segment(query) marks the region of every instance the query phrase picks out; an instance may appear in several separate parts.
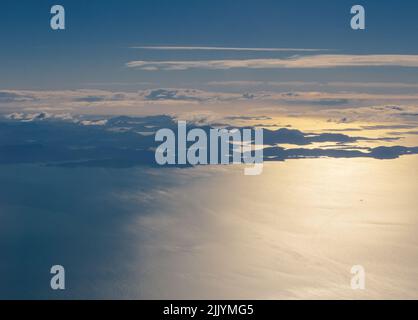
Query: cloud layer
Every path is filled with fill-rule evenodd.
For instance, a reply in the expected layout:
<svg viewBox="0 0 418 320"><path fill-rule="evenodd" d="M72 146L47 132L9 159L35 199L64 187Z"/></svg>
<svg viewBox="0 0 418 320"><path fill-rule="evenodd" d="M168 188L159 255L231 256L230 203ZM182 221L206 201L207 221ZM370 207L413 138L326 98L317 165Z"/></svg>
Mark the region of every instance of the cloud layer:
<svg viewBox="0 0 418 320"><path fill-rule="evenodd" d="M183 61L179 60L175 61L149 61L139 60L126 63L127 67L151 71L161 70L172 71L196 69L219 70L224 70L241 68L254 69L269 69L292 68L324 68L347 67L380 67L385 66L408 67L418 68L418 55L336 55L320 54L322 55L293 56L288 58L264 59L240 59L218 60L191 60Z"/></svg>
<svg viewBox="0 0 418 320"><path fill-rule="evenodd" d="M79 167L100 167L123 168L139 166L156 166L154 149L160 144L154 140L155 132L161 128L168 128L177 133L177 121L171 117L165 116L141 117L122 117L110 118L84 117L77 120L51 116L45 114L29 115L14 114L0 122L0 164L36 163L50 166ZM339 133L309 133L294 129L282 128L275 130L264 130L265 161L280 161L291 159L329 157L336 158L354 158L363 157L381 159L393 159L403 155L418 154L418 147L390 146L362 147L358 143L365 140L372 140L377 144L401 139L397 137L370 138L358 136L351 136ZM189 123L189 130L198 127L206 131L209 137L210 126ZM305 148L294 148L294 146L304 146ZM294 145L291 147L283 147L283 145ZM321 147L317 144L329 144Z"/></svg>
<svg viewBox="0 0 418 320"><path fill-rule="evenodd" d="M268 91L260 89L236 91L212 91L189 88L158 88L134 91L82 90L65 90L45 91L23 90L0 90L0 114L10 114L17 119L26 116L28 121L34 116L70 117L79 114L118 115L150 115L169 114L174 116L195 117L204 117L213 122L217 122L228 116L246 116L251 117L268 116L317 118L336 123L346 123L358 121L372 122L373 126L379 122L392 122L388 125L399 124L418 124L418 104L418 94L413 92L409 93L377 94L340 91L336 92L306 91Z"/></svg>

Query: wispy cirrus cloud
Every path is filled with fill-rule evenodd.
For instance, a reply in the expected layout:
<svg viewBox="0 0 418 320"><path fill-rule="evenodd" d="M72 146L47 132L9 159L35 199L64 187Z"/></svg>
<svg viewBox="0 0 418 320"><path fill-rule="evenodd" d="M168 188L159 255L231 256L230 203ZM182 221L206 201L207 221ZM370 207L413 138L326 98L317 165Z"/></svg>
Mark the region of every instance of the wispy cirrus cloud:
<svg viewBox="0 0 418 320"><path fill-rule="evenodd" d="M219 86L226 87L279 87L301 87L340 88L344 89L351 88L373 88L396 89L418 89L418 83L414 82L413 83L403 82L371 82L353 81L349 82L339 81L322 81L324 82L316 81L265 81L243 80L228 80L226 81L210 81L206 84L213 87Z"/></svg>
<svg viewBox="0 0 418 320"><path fill-rule="evenodd" d="M209 46L135 46L131 49L155 50L174 51L240 51L245 52L243 51L252 52L309 52L328 51L328 49L303 48L267 48L245 47L231 47Z"/></svg>
<svg viewBox="0 0 418 320"><path fill-rule="evenodd" d="M163 70L170 71L195 69L222 70L242 68L253 69L269 69L292 68L325 68L348 67L381 67L386 66L407 67L418 68L418 55L337 55L321 54L319 55L301 56L299 55L286 58L250 59L205 60L184 60L162 61L148 61L142 60L126 62L126 67L152 71Z"/></svg>

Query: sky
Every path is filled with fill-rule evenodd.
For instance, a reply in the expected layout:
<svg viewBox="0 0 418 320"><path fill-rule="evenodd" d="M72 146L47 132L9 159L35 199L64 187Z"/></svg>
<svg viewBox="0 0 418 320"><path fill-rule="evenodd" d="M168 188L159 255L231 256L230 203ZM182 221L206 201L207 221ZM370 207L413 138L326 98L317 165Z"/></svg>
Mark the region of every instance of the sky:
<svg viewBox="0 0 418 320"><path fill-rule="evenodd" d="M353 135L357 129L374 128L365 135L393 147L401 137L405 147L415 147L418 142L414 129L418 124L418 81L418 45L414 39L418 24L414 13L417 6L413 1L396 2L396 11L392 1L365 1L366 30L354 30L350 27L352 2L348 1L217 1L185 1L65 1L60 3L65 9L66 30L51 30L50 23L52 1L6 1L2 6L0 35L2 39L0 90L0 111L6 118L21 121L61 119L83 123L82 117L97 115L95 125L103 125L112 116L128 115L136 117L166 115L170 117L203 124L258 125L267 128L292 127L306 133L334 130ZM398 138L387 139L389 134Z"/></svg>
<svg viewBox="0 0 418 320"><path fill-rule="evenodd" d="M205 87L208 82L225 80L266 81L358 81L360 77L363 81L414 82L414 71L409 67L367 67L356 67L320 68L316 70L277 68L279 69L259 68L250 70L246 67L224 70L208 70L204 68L175 71L148 71L127 67L128 62L137 61L241 60L263 58L267 59L286 58L294 55L307 56L322 54L361 54L416 55L418 48L415 38L418 27L415 13L418 6L414 1L367 1L363 2L366 12L366 31L354 31L350 27L352 1L247 1L165 1L60 1L66 11L66 31L54 31L49 27L50 9L54 1L2 1L2 9L0 13L0 35L2 42L0 54L1 70L0 88L5 89L79 89L92 87L119 90L123 89L134 90L147 84L170 86L189 85ZM190 47L265 48L325 49L322 51L248 51L226 50L194 50ZM139 47L162 46L189 47L185 50L140 49Z"/></svg>

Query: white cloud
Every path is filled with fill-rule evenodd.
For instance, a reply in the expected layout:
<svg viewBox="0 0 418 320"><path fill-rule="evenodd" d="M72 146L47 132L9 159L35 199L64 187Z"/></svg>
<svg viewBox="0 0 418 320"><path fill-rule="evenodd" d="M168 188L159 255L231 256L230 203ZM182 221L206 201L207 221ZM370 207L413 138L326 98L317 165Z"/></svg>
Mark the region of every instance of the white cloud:
<svg viewBox="0 0 418 320"><path fill-rule="evenodd" d="M328 49L299 48L259 48L237 47L226 47L204 46L134 46L133 49L157 50L161 50L166 51L166 50L173 51L237 51L270 52L308 52L327 51Z"/></svg>
<svg viewBox="0 0 418 320"><path fill-rule="evenodd" d="M344 89L349 88L362 88L366 87L368 88L401 89L418 89L418 83L396 82L353 82L355 81L348 82L336 81L332 82L306 81L267 81L233 80L227 81L211 81L206 84L213 87L219 86L226 87L224 86L233 87L319 87L340 88Z"/></svg>
<svg viewBox="0 0 418 320"><path fill-rule="evenodd" d="M12 120L19 120L25 122L31 122L37 120L55 119L59 120L68 121L72 121L75 119L69 114L53 114L45 112L35 113L27 113L15 112L4 116L6 117L5 118Z"/></svg>
<svg viewBox="0 0 418 320"><path fill-rule="evenodd" d="M168 114L174 116L189 116L197 121L204 116L203 122L222 122L223 117L233 115L302 116L307 117L317 117L334 121L345 119L349 121L400 121L417 122L418 104L418 93L385 93L379 94L352 92L337 92L321 91L322 87L315 91L308 91L292 90L286 91L257 89L237 92L226 92L179 88L162 88L130 92L95 90L68 90L42 91L10 90L9 94L23 96L30 96L34 99L13 103L0 101L0 113L20 121L45 120L52 117L70 121L93 120L78 117L77 115L147 115ZM376 109L369 106L399 106L403 109L395 108ZM105 123L93 123L99 125ZM86 122L82 124L91 124Z"/></svg>
<svg viewBox="0 0 418 320"><path fill-rule="evenodd" d="M102 120L83 120L79 122L79 124L87 126L102 126L107 124L108 120L104 119L100 119Z"/></svg>
<svg viewBox="0 0 418 320"><path fill-rule="evenodd" d="M126 63L127 67L145 70L164 70L171 71L196 69L223 70L239 68L258 69L298 68L324 68L347 67L362 67L385 66L412 67L418 67L418 55L324 55L298 56L293 56L288 58L262 59L240 59L218 60L199 60L177 61L147 61L139 60Z"/></svg>

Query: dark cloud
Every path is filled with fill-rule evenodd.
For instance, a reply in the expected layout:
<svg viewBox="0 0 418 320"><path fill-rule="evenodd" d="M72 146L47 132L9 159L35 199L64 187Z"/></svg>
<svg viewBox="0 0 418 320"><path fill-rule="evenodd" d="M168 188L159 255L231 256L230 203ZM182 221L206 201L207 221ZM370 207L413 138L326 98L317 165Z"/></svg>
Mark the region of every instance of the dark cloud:
<svg viewBox="0 0 418 320"><path fill-rule="evenodd" d="M383 111L388 110L403 111L405 109L399 106L393 105L388 105L390 106L377 107L373 107L374 111L375 110Z"/></svg>
<svg viewBox="0 0 418 320"><path fill-rule="evenodd" d="M98 102L105 101L106 99L106 97L102 96L95 96L91 95L89 96L81 97L74 99L74 101L81 102Z"/></svg>
<svg viewBox="0 0 418 320"><path fill-rule="evenodd" d="M33 97L29 95L24 95L12 92L4 91L0 91L0 103L6 103L19 102L31 100L35 100L34 97Z"/></svg>
<svg viewBox="0 0 418 320"><path fill-rule="evenodd" d="M243 96L244 100L245 99L251 100L256 98L256 95L248 93L244 93Z"/></svg>
<svg viewBox="0 0 418 320"><path fill-rule="evenodd" d="M362 129L358 128L343 128L339 129L325 129L322 131L329 132L349 132L362 131Z"/></svg>
<svg viewBox="0 0 418 320"><path fill-rule="evenodd" d="M331 149L320 149L322 148L308 149L299 148L293 149L286 149L279 147L266 148L264 151L265 161L282 161L288 159L317 158L323 157L340 158L363 158L386 159L395 159L407 154L418 154L418 147L411 148L400 146L395 146L391 147L383 147L369 148L367 153L357 150Z"/></svg>
<svg viewBox="0 0 418 320"><path fill-rule="evenodd" d="M399 111L403 111L404 109L404 108L397 106L386 106L387 109L395 110Z"/></svg>
<svg viewBox="0 0 418 320"><path fill-rule="evenodd" d="M177 122L169 116L136 117L119 117L107 119L102 125L92 126L83 125L83 121L78 122L70 121L66 122L57 120L42 121L42 115L29 123L11 119L0 122L0 164L36 163L51 166L58 166L71 168L78 167L100 167L123 168L138 166L155 166L154 150L158 143L154 141L154 133L161 128L169 128L176 132L177 128ZM308 133L293 129L282 128L277 130L264 129L264 145L271 145L265 149L265 160L280 160L304 158L330 157L339 158L366 157L380 159L393 159L402 155L413 154L417 153L418 149L399 146L395 147L379 147L372 149L361 149L352 143L362 140L391 141L399 138L387 138L373 139L362 137L353 137L338 133L322 133L318 134ZM277 146L278 144L309 145L315 143L331 143L327 148L306 149L302 148L291 148L287 149ZM207 125L188 124L188 129L199 127L207 132L212 128ZM95 119L85 120L93 122L101 120ZM150 133L145 135L140 132Z"/></svg>
<svg viewBox="0 0 418 320"><path fill-rule="evenodd" d="M181 93L177 90L159 89L155 89L157 90L151 90L145 97L146 100L154 101L165 100L179 100L200 101L204 100L203 98L195 96L192 95L193 91L191 90L185 90ZM187 95L188 92L190 92L190 95Z"/></svg>
<svg viewBox="0 0 418 320"><path fill-rule="evenodd" d="M418 113L408 113L404 112L406 113L400 113L396 115L398 115L406 117L418 117Z"/></svg>
<svg viewBox="0 0 418 320"><path fill-rule="evenodd" d="M273 118L266 116L229 116L224 118L227 120L250 120L257 121L266 120L270 120Z"/></svg>
<svg viewBox="0 0 418 320"><path fill-rule="evenodd" d="M294 129L281 128L277 130L271 131L273 130L264 129L264 144L270 145L283 144L308 145L314 143L332 142L339 143L352 143L358 141L392 141L400 139L398 138L388 137L378 138L356 137L352 137L344 134L336 133L323 133L319 134L305 133L301 131Z"/></svg>
<svg viewBox="0 0 418 320"><path fill-rule="evenodd" d="M285 92L287 93L283 93L282 96L287 97L297 97L301 95L299 93L291 92Z"/></svg>
<svg viewBox="0 0 418 320"><path fill-rule="evenodd" d="M90 102L90 103L106 101L118 101L126 99L126 95L122 93L117 93L109 96L99 95L90 95L82 97L77 97L79 98L74 99L74 101L81 102Z"/></svg>
<svg viewBox="0 0 418 320"><path fill-rule="evenodd" d="M401 129L407 129L416 128L416 125L373 125L369 126L364 126L360 127L363 129L370 130L382 130Z"/></svg>
<svg viewBox="0 0 418 320"><path fill-rule="evenodd" d="M418 135L418 131L402 131L404 132L400 131L402 132L390 132L387 134L396 136L407 135Z"/></svg>
<svg viewBox="0 0 418 320"><path fill-rule="evenodd" d="M285 100L286 103L295 104L305 105L322 106L336 106L348 104L350 101L349 99L345 99L341 98L339 99L325 98L324 99L306 100L299 99L291 100Z"/></svg>

